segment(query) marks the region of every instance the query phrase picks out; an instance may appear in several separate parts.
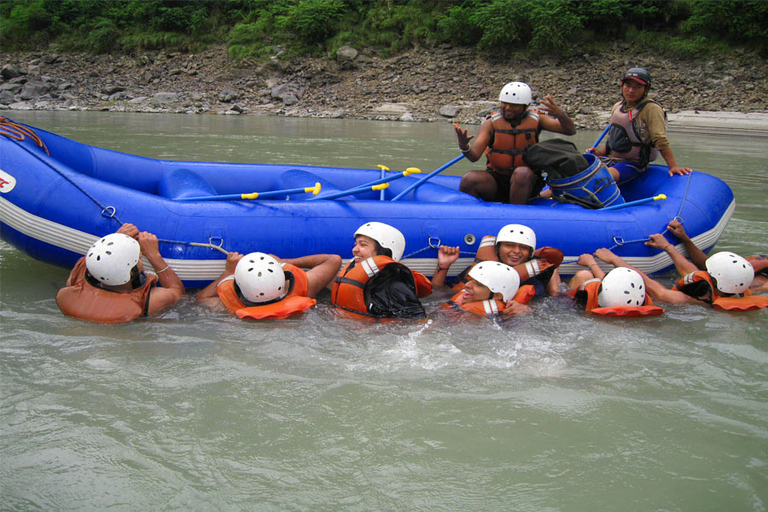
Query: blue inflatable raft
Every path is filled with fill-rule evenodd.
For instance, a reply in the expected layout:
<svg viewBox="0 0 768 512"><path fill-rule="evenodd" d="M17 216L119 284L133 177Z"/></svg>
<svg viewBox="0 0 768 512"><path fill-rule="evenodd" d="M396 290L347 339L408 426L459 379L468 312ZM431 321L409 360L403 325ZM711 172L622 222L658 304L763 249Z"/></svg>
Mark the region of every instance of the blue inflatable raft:
<svg viewBox="0 0 768 512"><path fill-rule="evenodd" d="M264 251L288 258L317 253L333 253L350 258L354 231L365 222L375 220L396 226L406 236L405 265L430 275L435 270L438 245L461 246L461 260L451 268L455 274L472 262L482 236L495 235L503 225L514 222L528 225L536 231L539 245L560 248L566 257L560 273L573 274L579 267L574 263L579 255L607 246L643 271L654 274L672 266L668 256L644 245L650 234L663 232L670 219L680 218L697 246L707 251L716 244L735 208L734 194L722 180L704 173L670 177L667 167L652 165L640 179L621 188L625 203L609 209L591 209L541 198L523 206L484 202L458 191L460 177L437 175L413 188L424 175L387 171L383 180L390 186L382 191L370 185L382 181L380 170L301 166L168 161L137 156L86 145L43 130L0 118L0 233L3 240L36 259L70 268L95 240L129 222L158 236L162 255L188 287L203 286L223 272L226 251ZM648 201L662 193L667 199Z"/></svg>

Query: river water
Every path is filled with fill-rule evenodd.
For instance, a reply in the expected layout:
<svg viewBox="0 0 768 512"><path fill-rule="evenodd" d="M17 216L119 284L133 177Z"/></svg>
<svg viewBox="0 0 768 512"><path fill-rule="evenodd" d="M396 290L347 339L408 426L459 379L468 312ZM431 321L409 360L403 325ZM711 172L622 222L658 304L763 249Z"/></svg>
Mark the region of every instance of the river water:
<svg viewBox="0 0 768 512"><path fill-rule="evenodd" d="M428 300L429 321L370 325L336 318L325 304L298 318L253 324L203 310L187 299L159 317L118 326L93 325L61 316L53 299L69 271L39 263L0 241L0 408L0 510L337 511L766 511L768 503L768 311L732 315L696 306L670 306L661 318L605 320L587 317L565 299L545 299L530 316L501 324L488 320L451 321L433 313L442 298ZM458 154L451 125L281 118L58 112L14 112L11 117L91 144L161 158L344 166L434 169ZM716 248L750 255L767 252L768 139L671 135L677 162L724 178L736 192L737 211ZM598 133L588 132L572 137L579 147L589 147ZM448 171L461 174L472 166L462 161Z"/></svg>

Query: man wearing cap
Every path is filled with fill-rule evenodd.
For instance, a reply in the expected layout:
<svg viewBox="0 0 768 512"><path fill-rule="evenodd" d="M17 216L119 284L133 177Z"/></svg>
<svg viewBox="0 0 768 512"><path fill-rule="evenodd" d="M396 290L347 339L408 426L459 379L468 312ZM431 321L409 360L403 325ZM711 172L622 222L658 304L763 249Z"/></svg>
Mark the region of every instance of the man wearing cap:
<svg viewBox="0 0 768 512"><path fill-rule="evenodd" d="M586 150L601 158L615 180L619 185L634 179L644 171L648 164L661 154L668 166L670 176L690 174L691 168L678 166L666 134L666 114L662 106L657 102L647 97L651 86L651 76L647 69L639 67L632 67L623 75L620 88L623 99L613 106L607 143L602 149L593 147Z"/></svg>
<svg viewBox="0 0 768 512"><path fill-rule="evenodd" d="M460 190L484 200L516 204L524 204L530 199L537 196L545 184L540 171L532 169L525 164L523 157L525 150L538 142L539 135L542 130L569 135L576 134L575 124L568 115L549 94L542 100L537 108L530 107L533 101L531 89L527 84L520 82L510 82L504 86L499 97L501 103L499 112L493 112L482 124L474 143L470 147L470 142L475 136L455 125L459 148L469 161L474 162L486 155L487 165L485 170L473 170L466 173L460 183Z"/></svg>

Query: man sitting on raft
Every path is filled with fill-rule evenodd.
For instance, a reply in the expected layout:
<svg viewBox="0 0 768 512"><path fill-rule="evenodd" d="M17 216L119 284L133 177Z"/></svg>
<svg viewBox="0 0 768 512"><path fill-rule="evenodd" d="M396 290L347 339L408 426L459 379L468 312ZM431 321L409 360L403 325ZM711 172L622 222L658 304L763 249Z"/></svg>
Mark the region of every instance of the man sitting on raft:
<svg viewBox="0 0 768 512"><path fill-rule="evenodd" d="M569 116L555 101L551 95L547 95L540 103L546 115L531 107L532 101L531 87L521 82L510 82L502 88L499 98L501 111L492 113L481 125L474 144L470 147L470 142L475 136L455 125L459 148L469 161L474 162L486 154L487 165L485 170L473 170L466 173L460 183L460 190L483 200L515 204L524 204L530 199L537 196L545 185L540 171L529 168L522 159L527 148L537 143L542 130L569 135L576 134L575 125Z"/></svg>
<svg viewBox="0 0 768 512"><path fill-rule="evenodd" d="M282 260L274 256L259 252L243 255L237 252L230 252L227 256L224 271L219 278L198 293L197 301L213 308L224 307L238 317L258 320L291 317L316 305L315 298L333 279L341 265L341 259L339 255L320 254L291 259Z"/></svg>
<svg viewBox="0 0 768 512"><path fill-rule="evenodd" d="M678 166L666 134L666 115L661 105L657 102L647 98L651 85L651 76L647 69L636 67L628 70L622 79L620 87L622 100L613 106L607 144L601 149L593 147L586 151L601 158L618 185L632 180L644 172L648 164L654 160L660 153L669 167L669 175L684 175L693 172L690 168Z"/></svg>

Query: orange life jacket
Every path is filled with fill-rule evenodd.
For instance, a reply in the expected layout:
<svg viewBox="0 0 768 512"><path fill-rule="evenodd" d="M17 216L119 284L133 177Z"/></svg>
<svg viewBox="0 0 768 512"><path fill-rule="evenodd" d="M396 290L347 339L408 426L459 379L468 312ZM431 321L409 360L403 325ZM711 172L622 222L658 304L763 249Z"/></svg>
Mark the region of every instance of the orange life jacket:
<svg viewBox="0 0 768 512"><path fill-rule="evenodd" d="M467 303L463 303L463 292L459 291L448 301L439 307L444 310L451 310L467 312L479 317L491 316L502 313L506 308L506 303L498 299L489 299L481 301L475 301ZM524 285L519 288L513 300L521 304L528 304L535 294L535 288L531 285Z"/></svg>
<svg viewBox="0 0 768 512"><path fill-rule="evenodd" d="M369 314L369 309L365 300L364 291L367 281L387 266L392 264L406 266L388 257L384 256L376 256L354 264L353 260L345 266L335 280L331 294L332 304L345 316L349 317L375 319L373 315ZM432 283L426 276L419 272L408 269L413 276L414 280L416 296L422 298L429 296L432 291Z"/></svg>
<svg viewBox="0 0 768 512"><path fill-rule="evenodd" d="M63 314L74 317L94 322L109 324L128 322L146 314L146 310L150 291L158 279L155 275L146 275L146 281L139 287L127 293L120 293L92 285L87 277L87 269L84 256L76 264L71 274L72 278L70 286L63 288L57 293L56 302Z"/></svg>
<svg viewBox="0 0 768 512"><path fill-rule="evenodd" d="M490 115L492 131L491 137L486 154L487 158L487 169L505 175L510 175L516 167L527 165L523 160L523 154L527 148L538 142L539 122L539 115L535 112L527 110L520 123L514 126L504 118L503 114L495 112Z"/></svg>
<svg viewBox="0 0 768 512"><path fill-rule="evenodd" d="M534 252L533 257L527 261L512 267L519 273L521 285L526 283L554 267L555 270L563 262L563 254L560 250L550 247L542 247ZM467 276L472 267L476 264L482 261L498 261L496 249L496 237L492 236L485 236L481 241L475 259L475 263L463 271L459 276L457 283L453 285L452 291L461 291L468 280ZM547 278L542 284L546 286L549 280Z"/></svg>
<svg viewBox="0 0 768 512"><path fill-rule="evenodd" d="M591 314L599 316L625 316L629 317L652 316L660 316L666 311L662 308L654 305L651 297L646 293L644 304L641 306L626 306L600 307L598 303L598 296L600 289L601 281L598 279L593 279L584 283L579 290L571 293L574 298L578 292L586 292L587 298L585 310Z"/></svg>
<svg viewBox="0 0 768 512"><path fill-rule="evenodd" d="M714 308L721 310L739 312L756 310L768 307L768 297L757 295L752 295L748 288L742 295L722 295L713 283L712 278L707 272L700 270L689 274L677 280L673 288L705 303L712 304Z"/></svg>
<svg viewBox="0 0 768 512"><path fill-rule="evenodd" d="M239 318L243 318L259 320L270 319L284 319L300 313L314 306L317 301L308 297L308 281L306 273L302 269L290 264L285 264L283 269L290 283L288 293L282 298L273 302L255 305L246 305L236 289L233 275L219 283L217 294L227 309Z"/></svg>

